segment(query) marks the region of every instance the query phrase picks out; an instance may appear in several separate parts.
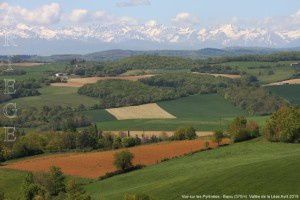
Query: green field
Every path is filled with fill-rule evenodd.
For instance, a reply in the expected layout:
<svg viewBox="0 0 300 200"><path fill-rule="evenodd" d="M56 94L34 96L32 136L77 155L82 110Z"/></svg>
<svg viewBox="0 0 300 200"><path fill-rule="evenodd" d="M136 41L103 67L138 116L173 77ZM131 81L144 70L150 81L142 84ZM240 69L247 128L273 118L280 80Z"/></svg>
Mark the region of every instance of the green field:
<svg viewBox="0 0 300 200"><path fill-rule="evenodd" d="M167 111L177 117L176 119L155 119L133 120L123 120L119 121L115 120L111 121L107 120L107 114L102 111L90 111L89 115L94 118L98 114L94 112L99 112L98 116L102 112L104 120L97 122L98 127L103 130L166 130L174 130L180 127L189 126L193 126L198 130L209 131L221 128L226 128L228 123L236 117L242 115L247 116L246 112L234 106L222 97L216 94L200 94L175 100L160 102L157 104ZM262 125L267 117L250 117Z"/></svg>
<svg viewBox="0 0 300 200"><path fill-rule="evenodd" d="M292 104L296 105L300 105L300 85L283 85L279 86L275 86L267 87L271 92L286 99L287 100Z"/></svg>
<svg viewBox="0 0 300 200"><path fill-rule="evenodd" d="M16 80L22 80L30 78L37 78L48 77L48 76L61 71L64 70L64 69L67 64L68 63L47 63L49 64L38 65L40 66L23 67L17 66L19 67L12 66L13 69L20 69L25 71L26 73L26 74L18 76L15 75L11 76L0 76L1 79L10 79L12 78Z"/></svg>
<svg viewBox="0 0 300 200"><path fill-rule="evenodd" d="M77 93L78 88L64 87L55 87L50 86L39 89L41 95L37 96L25 97L11 100L11 102L13 102L17 103L18 107L29 107L33 106L37 107L41 107L45 105L52 106L50 105L71 106L75 106L75 107L81 104L83 104L87 106L91 106L95 104L99 104L99 100L95 98L84 96L82 96L78 94Z"/></svg>
<svg viewBox="0 0 300 200"><path fill-rule="evenodd" d="M4 192L6 198L15 199L19 199L21 196L21 191L20 193L21 187L21 186L26 176L26 173L24 172L13 170L0 169L0 191Z"/></svg>
<svg viewBox="0 0 300 200"><path fill-rule="evenodd" d="M245 72L248 74L256 76L260 82L264 84L266 83L270 83L285 80L290 78L295 72L295 70L289 65L294 62L292 61L282 61L278 62L231 62L223 63L220 65L226 66L230 66ZM270 72L271 71L274 73L269 74Z"/></svg>
<svg viewBox="0 0 300 200"><path fill-rule="evenodd" d="M181 199L181 195L186 194L194 195L199 194L281 194L299 194L300 182L300 175L299 171L300 161L300 146L296 144L269 143L260 139L232 145L214 150L198 153L181 158L179 158L123 175L116 176L108 179L90 184L85 187L94 199L113 200L121 200L126 193L142 193L150 195L156 199Z"/></svg>

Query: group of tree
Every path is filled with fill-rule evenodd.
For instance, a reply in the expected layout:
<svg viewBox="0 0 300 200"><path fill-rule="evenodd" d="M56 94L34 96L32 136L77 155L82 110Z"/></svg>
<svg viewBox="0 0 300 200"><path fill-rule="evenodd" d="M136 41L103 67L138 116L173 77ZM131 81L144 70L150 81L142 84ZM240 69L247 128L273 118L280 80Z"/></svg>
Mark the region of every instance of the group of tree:
<svg viewBox="0 0 300 200"><path fill-rule="evenodd" d="M264 129L264 134L267 139L273 142L282 142L299 143L300 141L300 108L294 107L283 107L271 115L270 119L267 122Z"/></svg>
<svg viewBox="0 0 300 200"><path fill-rule="evenodd" d="M248 120L244 117L237 117L230 123L227 130L227 134L231 137L232 141L237 142L239 142L255 138L259 136L260 136L260 132L258 124L254 121ZM219 135L216 137L222 137L221 135L219 136Z"/></svg>
<svg viewBox="0 0 300 200"><path fill-rule="evenodd" d="M190 59L186 59L177 57L173 57L150 55L141 55L139 56L134 56L111 62L72 62L71 65L67 66L66 71L67 73L82 76L116 76L126 72L126 71L140 69L163 69L167 70L174 69L190 69L199 65L196 62Z"/></svg>
<svg viewBox="0 0 300 200"><path fill-rule="evenodd" d="M75 128L87 126L91 124L90 120L85 116L79 112L80 107L76 108L57 106L43 106L42 108L36 107L23 107L17 108L17 118L10 119L4 116L5 115L0 115L0 126L12 126L26 128L37 128L43 131L73 131L77 129Z"/></svg>
<svg viewBox="0 0 300 200"><path fill-rule="evenodd" d="M175 135L169 136L162 132L162 134L158 136L154 135L148 136L143 135L139 138L137 135L133 136L127 133L121 132L118 134L113 134L109 132L103 132L99 130L96 125L90 125L89 127L80 131L67 131L45 132L37 133L33 132L25 134L24 132L16 131L17 140L13 143L5 143L4 140L5 135L0 133L0 162L1 162L11 159L46 153L74 151L106 150L127 148L143 144L155 143L163 141L180 140L191 140L197 138L196 131L193 127L180 128L173 134Z"/></svg>
<svg viewBox="0 0 300 200"><path fill-rule="evenodd" d="M231 62L246 62L244 61L251 62L272 62L287 61L291 61L300 60L300 55L299 51L289 51L285 52L280 52L269 54L252 55L232 56L223 57L209 58L203 61L200 60L199 62L203 62L213 64Z"/></svg>
<svg viewBox="0 0 300 200"><path fill-rule="evenodd" d="M236 84L219 91L219 95L220 93L224 98L228 100L234 105L241 108L241 109L246 110L249 114L254 115L254 114L259 115L264 115L269 114L274 112L286 104L284 100L281 98L277 96L272 95L271 93L262 87L254 85L238 84Z"/></svg>
<svg viewBox="0 0 300 200"><path fill-rule="evenodd" d="M184 73L176 73L174 74L164 74L140 80L141 81L134 82L126 80L111 80L101 81L94 84L85 85L78 90L78 94L99 98L101 107L104 108L116 107L134 105L138 105L148 103L174 99L200 93L206 94L207 93L216 93L218 89L227 87L227 86L231 80L226 78L198 74Z"/></svg>
<svg viewBox="0 0 300 200"><path fill-rule="evenodd" d="M152 102L156 102L158 101L171 99L177 97L176 93L172 89L155 87L144 84L140 82L136 82L124 80L107 80L92 84L86 85L80 88L77 92L81 95L85 95L99 98L101 107L104 108L118 107L122 106L137 105Z"/></svg>
<svg viewBox="0 0 300 200"><path fill-rule="evenodd" d="M22 186L22 199L27 200L84 200L91 200L91 196L89 196L79 184L73 179L66 181L66 178L62 172L59 167L52 166L49 173L37 172L39 173L29 173L26 177L24 182Z"/></svg>
<svg viewBox="0 0 300 200"><path fill-rule="evenodd" d="M2 103L15 98L26 97L31 96L35 96L40 95L40 92L37 90L42 87L42 83L40 79L29 78L31 79L27 79L20 81L5 83L5 81L4 80L0 82L0 103ZM12 93L10 94L5 94L7 93ZM4 84L8 84L7 86Z"/></svg>
<svg viewBox="0 0 300 200"><path fill-rule="evenodd" d="M172 140L192 140L197 138L196 130L192 127L186 127L184 128L180 128L175 131L174 135L169 138Z"/></svg>

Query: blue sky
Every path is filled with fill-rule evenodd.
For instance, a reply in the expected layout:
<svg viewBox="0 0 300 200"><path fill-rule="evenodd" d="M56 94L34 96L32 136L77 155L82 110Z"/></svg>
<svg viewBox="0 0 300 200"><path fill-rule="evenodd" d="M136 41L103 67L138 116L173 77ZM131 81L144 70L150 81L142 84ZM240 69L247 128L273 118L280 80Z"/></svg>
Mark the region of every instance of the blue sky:
<svg viewBox="0 0 300 200"><path fill-rule="evenodd" d="M59 4L64 12L69 12L75 9L85 9L91 11L104 10L117 16L127 16L136 18L143 21L154 19L161 23L168 23L172 17L181 12L187 12L199 17L203 25L208 25L211 23L215 23L229 20L233 18L237 18L243 20L257 20L269 17L277 17L290 15L297 12L300 7L300 0L149 0L152 5L125 7L118 7L115 5L119 2L125 2L131 0L55 0L57 1L49 0L14 0L10 1L4 1L12 5L17 5L29 9L34 9L46 4L52 3L54 2Z"/></svg>

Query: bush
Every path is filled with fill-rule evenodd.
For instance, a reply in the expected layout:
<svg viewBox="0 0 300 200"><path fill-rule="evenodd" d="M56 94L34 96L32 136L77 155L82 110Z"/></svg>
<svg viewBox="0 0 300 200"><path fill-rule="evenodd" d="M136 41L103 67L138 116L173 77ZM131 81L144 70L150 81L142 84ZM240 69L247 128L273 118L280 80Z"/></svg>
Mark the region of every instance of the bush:
<svg viewBox="0 0 300 200"><path fill-rule="evenodd" d="M224 134L222 130L218 130L214 132L213 138L214 142L216 142L219 146L221 141L222 142L223 137L224 139Z"/></svg>
<svg viewBox="0 0 300 200"><path fill-rule="evenodd" d="M290 107L284 107L277 111L278 112L273 113L269 120L267 122L264 130L264 134L266 138L270 141L277 142L289 142L291 143L296 142L300 142L300 108Z"/></svg>
<svg viewBox="0 0 300 200"><path fill-rule="evenodd" d="M136 165L134 166L133 166L124 170L118 170L113 172L109 172L105 174L105 175L98 178L98 180L102 180L112 177L116 175L118 175L130 172L136 170L141 169L145 167L145 165Z"/></svg>
<svg viewBox="0 0 300 200"><path fill-rule="evenodd" d="M133 161L134 156L131 152L127 151L123 151L116 153L114 156L115 161L114 162L115 167L120 170L124 170L123 171L133 166L132 163L132 159Z"/></svg>
<svg viewBox="0 0 300 200"><path fill-rule="evenodd" d="M196 138L197 137L196 132L196 130L192 127L188 127L186 128L181 128L177 130L176 131L174 134L173 139L176 140L183 140L187 139L191 140Z"/></svg>
<svg viewBox="0 0 300 200"><path fill-rule="evenodd" d="M249 123L245 117L238 117L229 125L228 130L228 132L234 142L239 142L247 140L258 137L259 135L259 127L256 122L252 121L249 121Z"/></svg>
<svg viewBox="0 0 300 200"><path fill-rule="evenodd" d="M34 133L33 133L25 136L21 137L14 143L12 151L13 157L17 158L19 157L30 156L39 154L43 153L43 150L46 144L46 140L42 135Z"/></svg>
<svg viewBox="0 0 300 200"><path fill-rule="evenodd" d="M136 145L136 139L132 137L126 137L122 138L122 143L123 147L132 147Z"/></svg>

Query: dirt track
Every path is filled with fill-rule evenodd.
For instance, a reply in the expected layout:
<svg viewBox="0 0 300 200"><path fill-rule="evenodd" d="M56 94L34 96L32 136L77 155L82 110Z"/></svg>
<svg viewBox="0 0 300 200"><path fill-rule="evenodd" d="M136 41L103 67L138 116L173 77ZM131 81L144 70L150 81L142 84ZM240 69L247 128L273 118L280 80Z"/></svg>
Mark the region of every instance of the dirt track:
<svg viewBox="0 0 300 200"><path fill-rule="evenodd" d="M288 84L292 85L296 84L300 84L300 79L289 79L291 80L287 80L279 82L271 83L263 86L270 86L283 85Z"/></svg>
<svg viewBox="0 0 300 200"><path fill-rule="evenodd" d="M204 73L194 72L192 73L206 75L211 75L217 77L224 77L233 79L237 79L241 78L241 75L227 74L218 74Z"/></svg>
<svg viewBox="0 0 300 200"><path fill-rule="evenodd" d="M113 165L113 156L116 151L105 151L103 152L79 153L70 153L53 155L31 158L29 158L15 162L10 163L2 167L4 168L15 169L19 170L32 171L48 171L50 166L56 166L60 167L65 174L89 178L97 178L105 174L105 173L115 171L116 169ZM130 148L129 149L135 156L134 160L134 164L139 164L150 165L155 164L165 158L171 158L175 156L179 156L191 152L203 149L205 148L205 142L202 140L194 140L190 141L183 141L167 142L156 144L146 145ZM213 148L217 146L215 143L210 142L209 146Z"/></svg>

